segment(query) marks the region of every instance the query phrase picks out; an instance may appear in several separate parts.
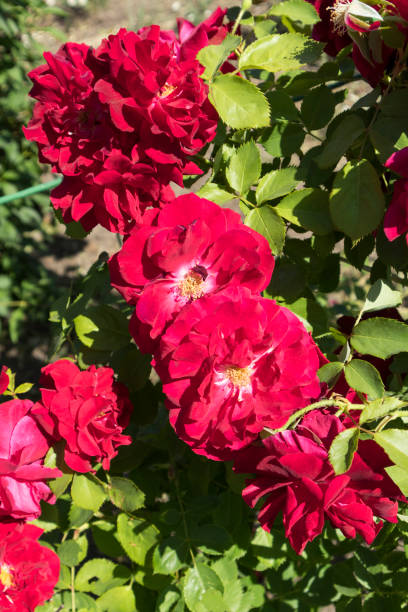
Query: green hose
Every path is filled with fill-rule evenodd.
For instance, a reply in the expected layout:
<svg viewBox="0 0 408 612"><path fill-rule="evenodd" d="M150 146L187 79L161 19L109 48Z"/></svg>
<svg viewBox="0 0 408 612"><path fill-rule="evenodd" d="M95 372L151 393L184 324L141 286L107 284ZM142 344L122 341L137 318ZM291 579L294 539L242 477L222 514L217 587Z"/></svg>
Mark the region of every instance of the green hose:
<svg viewBox="0 0 408 612"><path fill-rule="evenodd" d="M33 186L11 194L5 195L0 197L0 204L5 204L20 198L27 197L39 193L49 191L55 187L57 187L62 181L62 176L52 180L38 185Z"/></svg>

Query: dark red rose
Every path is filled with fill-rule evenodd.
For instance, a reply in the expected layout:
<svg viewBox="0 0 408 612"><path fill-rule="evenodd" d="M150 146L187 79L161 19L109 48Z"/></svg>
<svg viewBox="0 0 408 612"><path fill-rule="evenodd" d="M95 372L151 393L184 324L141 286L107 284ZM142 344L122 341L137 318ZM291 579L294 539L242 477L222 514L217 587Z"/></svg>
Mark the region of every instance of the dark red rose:
<svg viewBox="0 0 408 612"><path fill-rule="evenodd" d="M329 520L333 526L339 528L346 537L353 538L359 533L370 545L383 525L384 520L397 523L398 500L407 501L383 469L392 464L380 447L371 440L360 441L358 450L347 473L336 476L328 459L328 451L335 436L346 428L339 418L326 412L314 411L306 416L296 431L288 430L265 439L256 446L247 447L235 456L234 469L241 473L253 473L255 478L249 481L243 492L244 499L252 508L264 497L264 503L258 515L258 519L265 530L270 531L278 513L282 511L286 535L295 551L300 554L308 543L322 532L325 520ZM375 517L384 519L376 522Z"/></svg>

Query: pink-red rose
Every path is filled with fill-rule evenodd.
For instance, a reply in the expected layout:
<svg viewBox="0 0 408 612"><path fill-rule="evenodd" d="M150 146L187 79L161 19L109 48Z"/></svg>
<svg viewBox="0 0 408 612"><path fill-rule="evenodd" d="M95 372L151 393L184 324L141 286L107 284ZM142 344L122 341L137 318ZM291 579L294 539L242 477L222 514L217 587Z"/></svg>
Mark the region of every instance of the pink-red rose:
<svg viewBox="0 0 408 612"><path fill-rule="evenodd" d="M121 250L110 261L111 282L122 294L129 303L137 305L131 326L132 334L141 349L146 352L153 352L166 327L186 305L203 296L219 293L232 284L247 287L254 293L263 290L269 283L274 264L268 243L260 234L243 225L238 214L192 194L180 196L159 212L152 224L144 225L126 240Z"/></svg>
<svg viewBox="0 0 408 612"><path fill-rule="evenodd" d="M60 563L58 556L51 550L37 542L43 530L31 525L16 523L0 524L0 608L2 612L33 612L37 607L52 597L54 588L59 579Z"/></svg>
<svg viewBox="0 0 408 612"><path fill-rule="evenodd" d="M0 373L0 395L4 393L4 391L8 388L9 384L9 377L7 373L8 368L6 367L8 366L2 366Z"/></svg>
<svg viewBox="0 0 408 612"><path fill-rule="evenodd" d="M66 442L64 457L65 461L70 468L78 472L87 472L92 470L92 463L102 462L104 469L109 469L110 461L116 454L119 446L131 444L131 437L122 434L123 429L128 425L132 408L127 390L122 384L114 382L112 368L90 366L87 370L82 371L71 361L63 359L46 366L42 369L41 384L41 401L35 405L34 413L44 429L55 441L62 440Z"/></svg>
<svg viewBox="0 0 408 612"><path fill-rule="evenodd" d="M164 335L156 356L155 366L162 380L171 422L178 436L198 453L217 459L229 459L232 452L249 444L264 427L281 427L293 412L316 398L321 391L317 373L319 366L319 354L316 346L298 318L286 308L279 307L274 301L253 296L248 289L236 287L229 292L217 294L197 300L183 309Z"/></svg>
<svg viewBox="0 0 408 612"><path fill-rule="evenodd" d="M15 399L0 404L0 519L32 520L38 517L41 512L40 503L41 499L54 504L55 498L46 483L46 479L52 479L61 475L60 470L44 467L44 459L50 447L50 442L43 433L33 413L33 403L28 400Z"/></svg>
<svg viewBox="0 0 408 612"><path fill-rule="evenodd" d="M406 501L383 469L391 463L381 448L371 440L360 441L358 449L348 473L336 476L328 459L328 451L335 436L346 428L339 418L326 412L314 411L305 417L296 431L288 430L264 439L257 445L246 448L235 456L234 469L241 473L254 473L255 479L248 481L242 495L247 504L253 507L263 498L264 503L257 517L264 529L270 530L279 512L283 512L283 519L286 535L295 551L300 554L308 543L322 532L325 520L329 520L333 526L339 528L346 537L353 538L359 533L369 545L383 525L383 521L397 522L398 500ZM375 517L383 520L376 521Z"/></svg>

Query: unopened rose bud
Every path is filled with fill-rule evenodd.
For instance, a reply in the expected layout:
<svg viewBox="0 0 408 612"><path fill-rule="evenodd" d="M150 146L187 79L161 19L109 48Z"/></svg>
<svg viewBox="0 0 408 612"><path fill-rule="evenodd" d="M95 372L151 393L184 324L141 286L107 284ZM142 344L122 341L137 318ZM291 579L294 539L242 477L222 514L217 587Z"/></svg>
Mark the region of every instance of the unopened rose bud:
<svg viewBox="0 0 408 612"><path fill-rule="evenodd" d="M343 34L349 29L363 33L379 28L383 19L377 10L370 6L359 0L337 0L333 6L328 8L331 12L331 20L336 32Z"/></svg>

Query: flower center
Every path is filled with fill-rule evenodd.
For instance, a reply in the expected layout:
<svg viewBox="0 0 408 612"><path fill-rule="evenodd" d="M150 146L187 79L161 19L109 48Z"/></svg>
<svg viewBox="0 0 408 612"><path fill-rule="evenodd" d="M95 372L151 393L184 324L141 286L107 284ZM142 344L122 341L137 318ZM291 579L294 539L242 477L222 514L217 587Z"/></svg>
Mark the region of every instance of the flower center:
<svg viewBox="0 0 408 612"><path fill-rule="evenodd" d="M187 298L192 299L197 299L201 297L205 293L204 284L204 279L202 275L198 272L192 270L185 275L184 279L179 282L178 287L180 295Z"/></svg>
<svg viewBox="0 0 408 612"><path fill-rule="evenodd" d="M164 98L170 95L176 88L176 86L165 83L165 84L161 89L158 95L159 98Z"/></svg>
<svg viewBox="0 0 408 612"><path fill-rule="evenodd" d="M351 4L351 0L336 0L335 4L327 9L331 14L330 18L333 25L333 30L339 34L343 34L347 32L346 19L347 13Z"/></svg>
<svg viewBox="0 0 408 612"><path fill-rule="evenodd" d="M11 587L14 586L14 582L11 569L7 564L2 564L0 567L0 582L3 586L5 591L6 590Z"/></svg>
<svg viewBox="0 0 408 612"><path fill-rule="evenodd" d="M249 367L244 368L240 368L236 366L230 366L225 369L225 374L227 378L231 381L233 385L241 388L246 386L250 384L251 378L251 373Z"/></svg>

